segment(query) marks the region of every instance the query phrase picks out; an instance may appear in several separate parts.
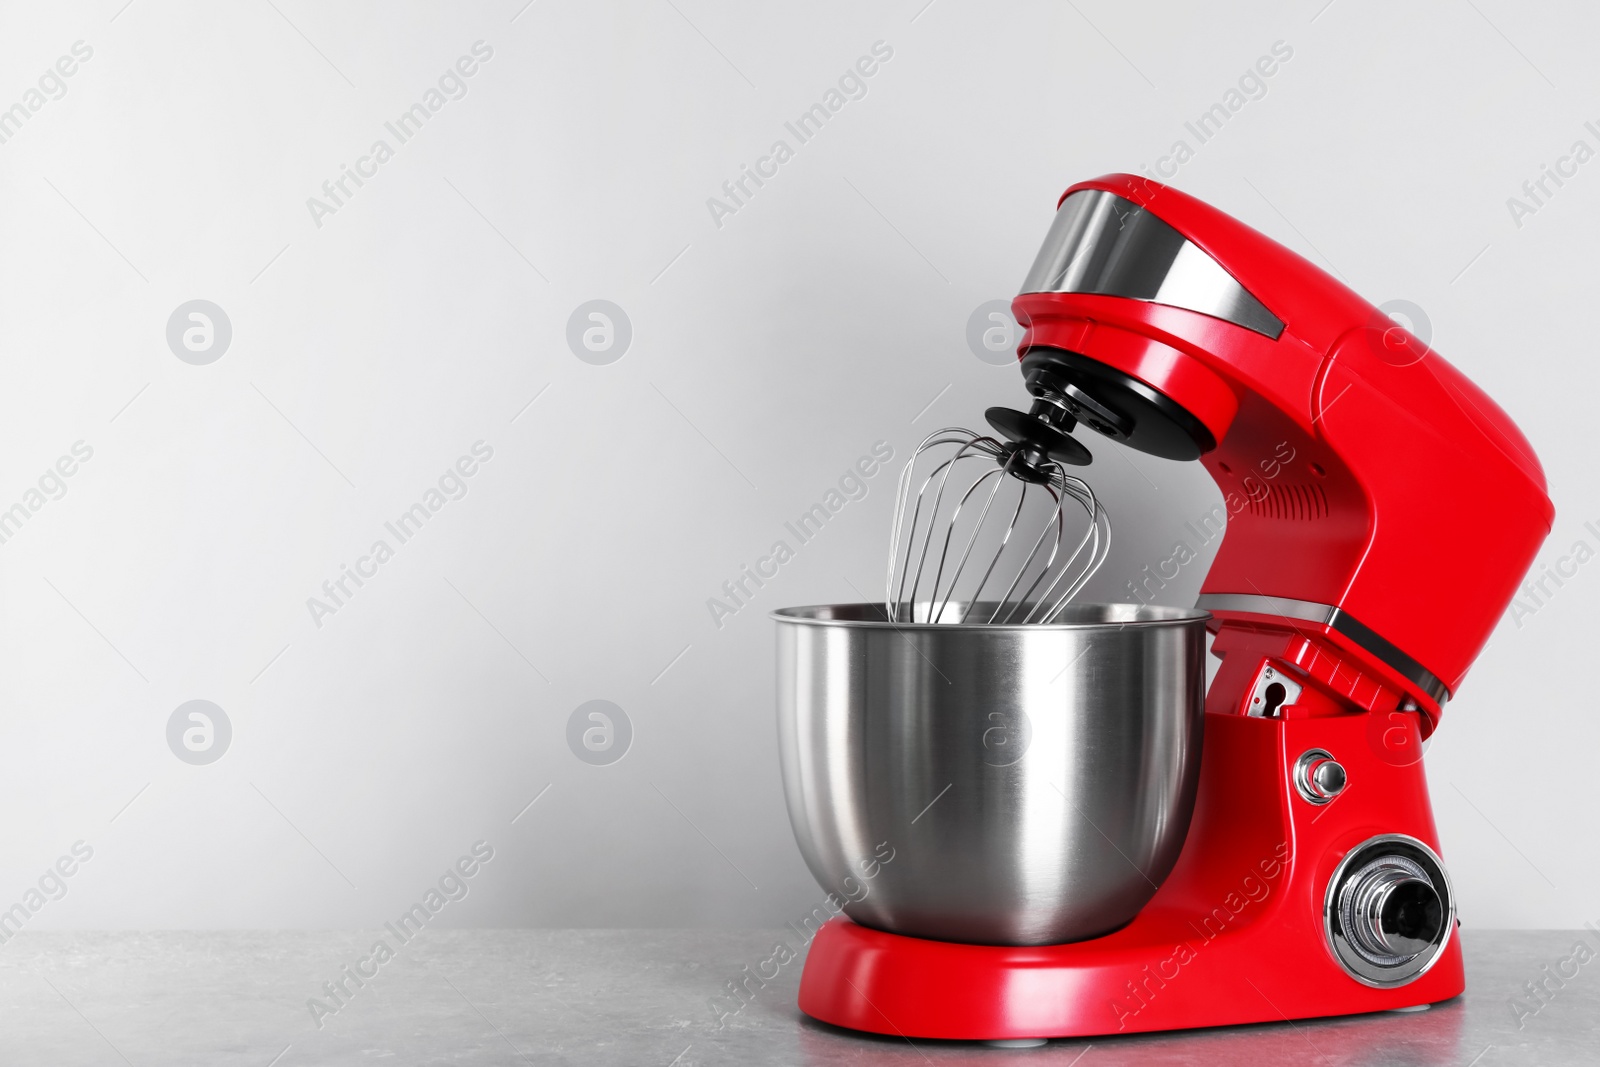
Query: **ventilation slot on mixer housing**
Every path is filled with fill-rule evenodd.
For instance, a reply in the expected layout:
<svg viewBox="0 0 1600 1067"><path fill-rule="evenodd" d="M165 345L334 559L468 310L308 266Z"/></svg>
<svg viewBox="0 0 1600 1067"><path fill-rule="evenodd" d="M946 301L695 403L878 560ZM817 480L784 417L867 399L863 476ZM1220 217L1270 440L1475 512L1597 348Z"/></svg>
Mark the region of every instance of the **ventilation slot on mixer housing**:
<svg viewBox="0 0 1600 1067"><path fill-rule="evenodd" d="M1326 497L1320 485L1283 485L1273 484L1254 494L1247 496L1247 507L1252 514L1267 518L1289 520L1315 520L1325 518L1329 510Z"/></svg>

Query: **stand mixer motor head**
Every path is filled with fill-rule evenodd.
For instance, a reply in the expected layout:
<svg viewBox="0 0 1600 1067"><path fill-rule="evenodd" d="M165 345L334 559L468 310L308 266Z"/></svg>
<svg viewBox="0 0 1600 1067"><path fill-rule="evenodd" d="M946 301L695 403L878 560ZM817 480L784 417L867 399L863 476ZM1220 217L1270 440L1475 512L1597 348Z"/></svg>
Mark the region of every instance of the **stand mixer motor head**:
<svg viewBox="0 0 1600 1067"><path fill-rule="evenodd" d="M1088 189L1065 196L1042 249L1023 284L1022 293L1078 293L1108 295L1181 307L1275 335L1283 325L1215 262L1154 213L1109 191ZM1135 449L1167 459L1193 460L1217 446L1213 433L1178 402L1116 366L1070 351L1042 346L1030 352L1025 339L1022 366L1028 391L1036 398L1027 413L996 407L985 412L989 423L1010 441L1066 462L1088 464L1091 455L1081 443L1067 436L1078 423Z"/></svg>
<svg viewBox="0 0 1600 1067"><path fill-rule="evenodd" d="M1461 373L1338 280L1261 234L1196 199L1143 178L1117 173L1069 188L1012 310L1025 329L1019 348L1021 369L1033 402L1027 412L993 407L986 413L1019 477L1090 461L1080 425L1158 458L1202 461L1226 501L1226 533L1197 605L1214 613L1214 630L1274 627L1292 638L1283 663L1324 700L1325 710L1418 711L1425 736L1500 617L1550 528L1553 512L1533 449L1506 414ZM1488 546L1441 537L1438 531L1477 525L1486 498L1504 502ZM1153 600L1158 590L1129 581L1129 599Z"/></svg>

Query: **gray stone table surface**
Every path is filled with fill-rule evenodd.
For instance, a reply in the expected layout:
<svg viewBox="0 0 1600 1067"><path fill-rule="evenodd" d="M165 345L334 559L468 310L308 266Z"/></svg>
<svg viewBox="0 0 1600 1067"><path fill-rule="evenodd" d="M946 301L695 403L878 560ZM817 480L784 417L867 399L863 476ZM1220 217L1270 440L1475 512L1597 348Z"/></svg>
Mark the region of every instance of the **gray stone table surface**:
<svg viewBox="0 0 1600 1067"><path fill-rule="evenodd" d="M0 1065L18 1065L236 1065L294 1067L310 1064L633 1065L676 1067L709 1064L1000 1064L1058 1065L1137 1064L1539 1065L1600 1064L1600 956L1600 933L1463 931L1469 986L1465 996L1425 1011L1140 1036L1057 1041L1027 1051L851 1034L806 1020L794 1005L802 960L791 962L741 1012L719 1023L710 1005L730 978L769 956L782 931L623 930L428 930L376 966L378 973L337 1003L322 988L368 954L379 932L181 932L21 933L0 946ZM1532 1000L1523 983L1543 981L1549 992ZM1545 965L1577 974L1551 981Z"/></svg>

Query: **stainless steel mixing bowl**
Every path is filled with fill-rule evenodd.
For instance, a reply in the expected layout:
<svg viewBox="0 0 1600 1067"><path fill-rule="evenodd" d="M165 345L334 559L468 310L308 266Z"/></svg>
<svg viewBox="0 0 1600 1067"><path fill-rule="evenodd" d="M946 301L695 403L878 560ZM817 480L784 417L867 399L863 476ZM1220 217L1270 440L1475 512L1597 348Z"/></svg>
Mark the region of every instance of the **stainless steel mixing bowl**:
<svg viewBox="0 0 1600 1067"><path fill-rule="evenodd" d="M777 610L779 742L787 808L803 857L817 880L857 923L891 932L964 943L1022 945L1063 943L1100 936L1132 920L1176 863L1194 808L1202 735L1206 612L1141 605L1071 604L1053 625L889 624L880 605L841 604Z"/></svg>

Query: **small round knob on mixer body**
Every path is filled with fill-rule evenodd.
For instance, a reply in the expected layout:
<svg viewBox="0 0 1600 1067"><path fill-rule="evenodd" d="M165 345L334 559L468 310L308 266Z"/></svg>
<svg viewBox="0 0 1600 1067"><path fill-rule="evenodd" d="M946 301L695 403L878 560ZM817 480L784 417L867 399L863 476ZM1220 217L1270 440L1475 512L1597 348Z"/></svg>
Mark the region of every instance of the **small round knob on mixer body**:
<svg viewBox="0 0 1600 1067"><path fill-rule="evenodd" d="M1311 749L1302 754L1296 762L1294 774L1295 785L1302 798L1312 804L1321 805L1329 803L1343 791L1347 784L1347 774L1344 767L1327 751L1320 749Z"/></svg>
<svg viewBox="0 0 1600 1067"><path fill-rule="evenodd" d="M1333 759L1319 761L1311 769L1308 778L1313 790L1330 799L1343 791L1347 781L1347 776L1343 766Z"/></svg>

